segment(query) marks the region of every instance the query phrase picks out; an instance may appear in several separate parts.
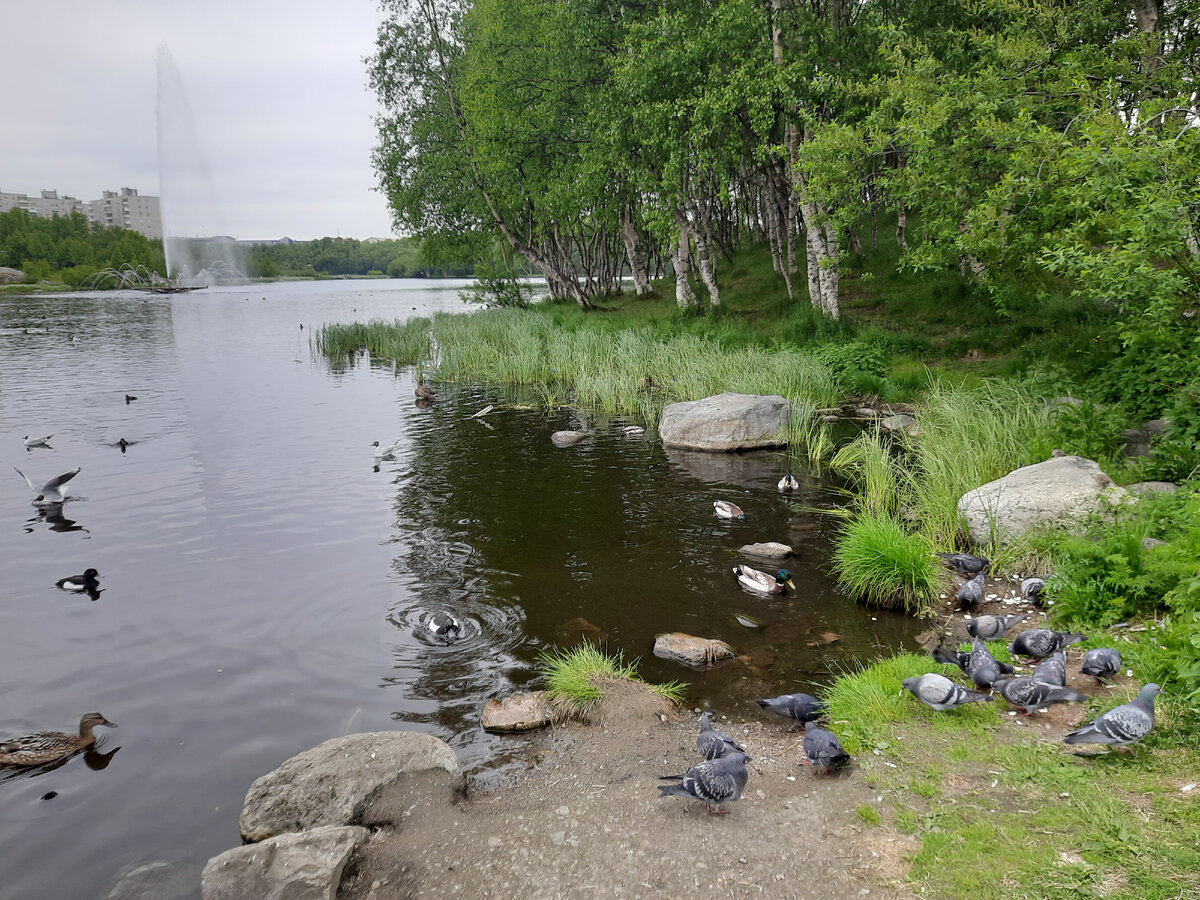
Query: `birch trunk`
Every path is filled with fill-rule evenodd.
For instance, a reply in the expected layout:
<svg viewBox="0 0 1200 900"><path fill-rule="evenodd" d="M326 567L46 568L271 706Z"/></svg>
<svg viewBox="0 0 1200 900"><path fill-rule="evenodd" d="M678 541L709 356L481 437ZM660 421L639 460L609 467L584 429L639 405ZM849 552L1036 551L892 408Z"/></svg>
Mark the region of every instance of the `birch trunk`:
<svg viewBox="0 0 1200 900"><path fill-rule="evenodd" d="M688 237L686 228L680 227L677 241L672 245L671 259L676 278L676 298L677 306L681 309L688 309L697 306L697 298L688 280L689 256Z"/></svg>
<svg viewBox="0 0 1200 900"><path fill-rule="evenodd" d="M696 261L700 279L708 292L710 305L715 307L720 305L719 289L717 285L712 261L709 242L699 219L698 211L694 200L689 200L687 206L691 216L687 212L677 209L676 216L680 226L681 235L689 235L696 248Z"/></svg>
<svg viewBox="0 0 1200 900"><path fill-rule="evenodd" d="M621 235L632 274L636 296L644 296L650 292L650 285L646 267L641 250L639 236L632 220L632 213L630 208L627 204L622 210L621 217Z"/></svg>

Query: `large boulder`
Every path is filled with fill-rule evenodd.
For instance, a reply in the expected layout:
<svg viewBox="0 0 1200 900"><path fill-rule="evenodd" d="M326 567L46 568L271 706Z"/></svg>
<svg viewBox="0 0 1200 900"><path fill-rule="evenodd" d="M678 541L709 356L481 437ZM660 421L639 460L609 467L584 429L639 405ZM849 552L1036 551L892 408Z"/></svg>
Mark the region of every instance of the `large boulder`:
<svg viewBox="0 0 1200 900"><path fill-rule="evenodd" d="M698 669L710 667L714 663L722 659L731 658L735 655L731 647L724 642L716 639L708 639L682 633L669 633L657 635L652 653L656 656L676 661L692 668Z"/></svg>
<svg viewBox="0 0 1200 900"><path fill-rule="evenodd" d="M725 452L786 446L786 431L789 421L790 409L786 399L777 395L752 395L727 392L699 400L669 404L664 411L658 428L663 446L712 452Z"/></svg>
<svg viewBox="0 0 1200 900"><path fill-rule="evenodd" d="M240 819L241 834L247 842L260 841L285 832L302 831L326 825L346 825L353 822L372 795L409 774L439 768L461 778L458 760L449 745L433 736L413 731L389 731L349 735L328 741L290 759L274 771L256 780L247 794Z"/></svg>
<svg viewBox="0 0 1200 900"><path fill-rule="evenodd" d="M323 826L309 831L282 835L263 842L231 849L209 860L201 876L202 900L335 900L343 870L353 851L371 835L367 828L348 826Z"/></svg>
<svg viewBox="0 0 1200 900"><path fill-rule="evenodd" d="M986 544L994 537L1002 544L1010 544L1037 526L1050 525L1070 527L1093 515L1109 511L1117 504L1131 500L1128 492L1114 483L1094 461L1076 456L1064 455L1018 469L1003 477L964 494L958 503L959 514L965 519L970 539L977 544Z"/></svg>
<svg viewBox="0 0 1200 900"><path fill-rule="evenodd" d="M10 284L23 282L26 276L24 271L15 268L0 266L0 284Z"/></svg>

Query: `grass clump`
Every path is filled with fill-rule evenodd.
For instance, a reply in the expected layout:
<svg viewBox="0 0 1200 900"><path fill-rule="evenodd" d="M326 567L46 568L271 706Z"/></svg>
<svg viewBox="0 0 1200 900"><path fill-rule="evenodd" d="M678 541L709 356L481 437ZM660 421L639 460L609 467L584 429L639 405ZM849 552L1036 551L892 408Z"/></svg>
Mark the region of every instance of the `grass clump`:
<svg viewBox="0 0 1200 900"><path fill-rule="evenodd" d="M625 664L622 653L611 655L589 644L582 644L566 650L554 649L542 653L539 658L539 669L549 700L578 716L586 716L603 698L605 684L620 681L642 682L637 673L636 663ZM648 690L673 704L682 702L687 687L685 683L673 681L665 684L645 684Z"/></svg>
<svg viewBox="0 0 1200 900"><path fill-rule="evenodd" d="M323 326L315 333L314 344L316 350L328 357L336 359L344 358L364 348L373 356L394 359L398 364L415 365L428 361L432 350L430 329L432 320L422 317L412 319L387 321L378 319L363 323L329 324Z"/></svg>
<svg viewBox="0 0 1200 900"><path fill-rule="evenodd" d="M869 510L856 515L847 522L838 540L833 556L834 565L842 588L868 602L888 608L902 608L912 614L928 610L945 578L944 572L933 557L930 545L924 535L908 531L901 522L888 513Z"/></svg>
<svg viewBox="0 0 1200 900"><path fill-rule="evenodd" d="M861 804L856 809L856 813L859 819L870 826L879 826L882 822L882 817L878 810L868 804Z"/></svg>

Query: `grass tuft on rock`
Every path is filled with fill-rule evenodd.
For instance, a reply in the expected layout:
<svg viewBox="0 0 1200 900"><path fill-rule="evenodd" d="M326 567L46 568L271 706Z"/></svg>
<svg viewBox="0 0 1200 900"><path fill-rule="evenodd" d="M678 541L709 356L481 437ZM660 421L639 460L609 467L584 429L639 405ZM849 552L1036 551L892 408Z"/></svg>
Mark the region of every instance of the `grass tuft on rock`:
<svg viewBox="0 0 1200 900"><path fill-rule="evenodd" d="M924 613L930 606L947 576L933 555L929 542L922 534L910 532L890 512L864 511L850 519L845 526L834 551L833 561L842 588L866 602L888 608L901 608L910 613Z"/></svg>
<svg viewBox="0 0 1200 900"><path fill-rule="evenodd" d="M539 670L548 696L552 703L574 715L584 717L602 701L606 685L620 682L632 682L643 684L637 673L636 662L626 664L621 653L611 655L590 644L584 644L566 650L554 649L542 653L539 658ZM683 700L687 685L682 682L673 681L663 684L646 684L646 689L676 706Z"/></svg>

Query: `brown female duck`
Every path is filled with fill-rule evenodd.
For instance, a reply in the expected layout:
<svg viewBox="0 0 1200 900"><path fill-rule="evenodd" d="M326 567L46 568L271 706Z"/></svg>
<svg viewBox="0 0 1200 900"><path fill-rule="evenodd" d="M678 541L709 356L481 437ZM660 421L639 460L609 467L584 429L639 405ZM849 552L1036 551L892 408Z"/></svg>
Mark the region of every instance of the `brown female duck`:
<svg viewBox="0 0 1200 900"><path fill-rule="evenodd" d="M96 740L93 730L96 726L118 727L97 711L85 715L81 718L78 735L52 731L39 732L7 740L0 741L0 766L27 766L40 765L57 761L94 745Z"/></svg>

